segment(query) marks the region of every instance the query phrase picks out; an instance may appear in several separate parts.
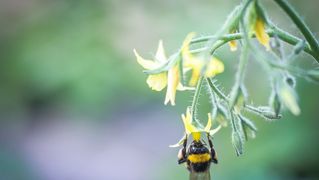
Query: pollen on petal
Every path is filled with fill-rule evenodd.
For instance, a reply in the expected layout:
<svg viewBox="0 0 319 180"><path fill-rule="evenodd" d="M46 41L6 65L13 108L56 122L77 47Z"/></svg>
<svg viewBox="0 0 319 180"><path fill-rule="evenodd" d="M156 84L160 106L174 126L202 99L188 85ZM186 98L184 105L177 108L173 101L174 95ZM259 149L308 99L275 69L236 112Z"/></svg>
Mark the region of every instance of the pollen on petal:
<svg viewBox="0 0 319 180"><path fill-rule="evenodd" d="M199 141L201 136L200 132L192 132L193 139L196 141Z"/></svg>
<svg viewBox="0 0 319 180"><path fill-rule="evenodd" d="M186 37L184 41L182 46L182 50L181 50L184 62L183 62L186 67L189 67L191 65L194 58L195 57L191 54L190 49L190 47L189 46L192 39L195 35L195 33L189 33Z"/></svg>
<svg viewBox="0 0 319 180"><path fill-rule="evenodd" d="M159 91L163 90L166 87L167 83L167 74L168 73L164 72L163 73L151 75L148 76L147 81L146 81L149 86L152 90Z"/></svg>

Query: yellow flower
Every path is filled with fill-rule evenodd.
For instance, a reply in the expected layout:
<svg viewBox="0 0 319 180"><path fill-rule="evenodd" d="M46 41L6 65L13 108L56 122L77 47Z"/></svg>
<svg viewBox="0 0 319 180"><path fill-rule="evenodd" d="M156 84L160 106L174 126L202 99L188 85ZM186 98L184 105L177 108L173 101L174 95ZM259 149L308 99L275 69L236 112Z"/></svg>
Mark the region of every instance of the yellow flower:
<svg viewBox="0 0 319 180"><path fill-rule="evenodd" d="M264 46L265 46L268 52L270 49L269 41L270 41L269 35L267 34L265 28L265 24L263 20L261 19L263 18L257 17L254 28L255 30L257 40Z"/></svg>
<svg viewBox="0 0 319 180"><path fill-rule="evenodd" d="M166 98L165 99L165 104L167 104L171 101L171 105L175 105L175 102L176 90L188 90L192 88L183 87L180 82L179 71L178 65L175 65L172 67L167 71L162 72L157 74L153 74L149 75L146 82L151 89L157 91L161 91L167 86ZM162 41L159 41L159 43L156 55L154 60L147 60L143 58L139 55L135 49L134 48L134 53L137 59L137 61L144 69L148 70L152 70L158 68L168 61L164 50Z"/></svg>
<svg viewBox="0 0 319 180"><path fill-rule="evenodd" d="M212 120L211 115L212 114L208 113L208 118L207 123L204 129L199 128L195 127L192 123L192 115L189 107L186 111L186 117L183 113L182 116L182 118L185 130L185 135L178 143L174 145L170 145L170 147L177 147L181 145L184 139L185 140L188 136L192 135L194 141L199 141L201 137L201 133L203 132L205 133L209 133L211 136L218 132L221 128L221 125L220 125L216 128L212 130L211 131L212 124Z"/></svg>
<svg viewBox="0 0 319 180"><path fill-rule="evenodd" d="M149 70L155 69L159 67L168 60L165 59L167 59L165 54L162 41L160 41L159 44L156 55L155 54L155 59L154 61L148 60L145 59L140 56L134 48L134 53L137 59L137 61L144 69ZM163 90L166 87L167 83L167 72L162 72L162 73L151 75L148 76L147 81L146 81L148 85L152 90L159 91Z"/></svg>
<svg viewBox="0 0 319 180"><path fill-rule="evenodd" d="M208 62L203 59L203 58L192 55L190 51L189 45L192 39L195 35L195 33L191 33L189 34L188 34L183 43L182 50L181 49L184 62L184 66L191 69L192 71L192 75L189 82L190 86L195 86L197 83L201 75L205 76L206 77L212 77L224 71L224 66L222 62L213 56Z"/></svg>

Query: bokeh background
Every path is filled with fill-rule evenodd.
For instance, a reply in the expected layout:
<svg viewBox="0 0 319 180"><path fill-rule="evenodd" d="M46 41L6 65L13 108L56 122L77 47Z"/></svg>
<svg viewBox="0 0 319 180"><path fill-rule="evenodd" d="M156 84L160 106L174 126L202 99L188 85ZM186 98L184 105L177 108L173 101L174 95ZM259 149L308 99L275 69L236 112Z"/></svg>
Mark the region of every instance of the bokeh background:
<svg viewBox="0 0 319 180"><path fill-rule="evenodd" d="M188 174L184 166L178 166L176 156L178 149L168 148L168 144L176 143L183 133L183 126L180 120L180 115L190 103L192 94L188 91L177 94L177 107L163 106L165 92L152 92L145 83L146 76L136 62L132 51L135 47L143 56L151 58L156 51L158 40L162 38L168 54L173 53L179 46L188 32L194 31L201 35L211 34L217 31L239 0L201 0L197 1L183 0L30 0L0 0L0 176L0 180L135 180L186 179ZM218 179L319 179L319 124L318 120L319 100L319 86L301 79L297 79L297 87L302 114L296 118L286 111L281 121L267 122L257 117L253 117L259 128L257 138L246 143L244 156L237 157L232 147L229 128L223 130L215 136L214 141L220 163L211 168L212 177ZM257 105L265 105L270 92L270 88L266 73L255 63L251 61L246 82L253 103ZM303 16L317 36L319 31L318 14L319 0L289 0ZM234 79L238 53L229 53L228 46L220 50L217 55L226 63L225 73L216 78L228 93ZM269 15L279 26L297 35L295 27L273 2L264 0ZM294 64L310 69L318 67L310 56L303 53ZM205 90L201 96L200 111L206 112L210 111Z"/></svg>

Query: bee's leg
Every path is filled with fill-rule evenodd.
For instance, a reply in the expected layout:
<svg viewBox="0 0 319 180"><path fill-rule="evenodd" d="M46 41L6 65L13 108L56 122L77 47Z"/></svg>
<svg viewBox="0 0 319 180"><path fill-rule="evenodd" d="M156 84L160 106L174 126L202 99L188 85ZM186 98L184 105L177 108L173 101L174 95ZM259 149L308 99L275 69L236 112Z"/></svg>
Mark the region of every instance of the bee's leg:
<svg viewBox="0 0 319 180"><path fill-rule="evenodd" d="M186 137L183 142L183 147L179 150L178 155L178 164L179 164L183 163L187 161L186 153L187 139L187 134Z"/></svg>
<svg viewBox="0 0 319 180"><path fill-rule="evenodd" d="M218 163L217 156L216 158L216 153L213 147L213 144L211 139L209 133L207 133L207 138L209 143L211 156L211 161L216 164Z"/></svg>

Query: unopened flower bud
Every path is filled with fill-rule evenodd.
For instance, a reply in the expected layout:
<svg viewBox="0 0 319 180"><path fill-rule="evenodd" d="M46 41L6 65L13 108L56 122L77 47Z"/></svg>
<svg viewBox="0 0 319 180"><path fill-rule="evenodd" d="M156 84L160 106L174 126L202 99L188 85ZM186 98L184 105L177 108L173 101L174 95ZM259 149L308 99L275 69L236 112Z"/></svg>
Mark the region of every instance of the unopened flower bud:
<svg viewBox="0 0 319 180"><path fill-rule="evenodd" d="M282 84L278 90L278 95L280 100L286 108L287 107L294 115L298 115L300 114L300 110L299 106L297 102L297 96L293 88L288 85L289 84L283 83Z"/></svg>

